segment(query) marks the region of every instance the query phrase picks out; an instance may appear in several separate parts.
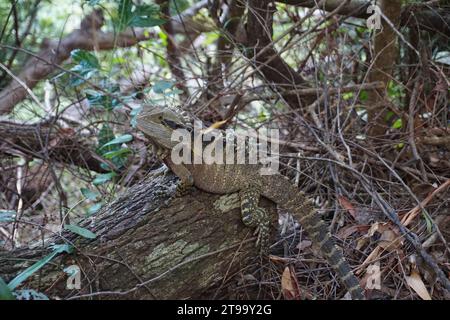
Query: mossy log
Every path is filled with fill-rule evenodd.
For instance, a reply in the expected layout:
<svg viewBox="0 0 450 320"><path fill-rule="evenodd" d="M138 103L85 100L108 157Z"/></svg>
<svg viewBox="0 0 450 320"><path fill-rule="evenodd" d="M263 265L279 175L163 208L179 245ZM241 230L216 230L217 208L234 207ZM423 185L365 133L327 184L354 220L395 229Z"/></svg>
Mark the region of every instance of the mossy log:
<svg viewBox="0 0 450 320"><path fill-rule="evenodd" d="M70 254L64 253L59 255L23 283L20 288L33 289L46 295L51 299L207 299L213 297L206 292L215 287L220 288L223 283L244 268L259 254L254 242L253 231L242 224L236 195L221 196L205 193L194 188L183 197L174 197L177 178L169 174L157 176L149 175L146 179L130 188L95 215L79 224L97 234L95 239L88 239L65 231L49 239L45 245L11 251L0 251L0 275L7 283L22 271L51 252L51 244L71 243L75 250ZM81 271L81 289L67 289L68 274L63 270L71 265L78 265ZM263 200L262 204L276 220L276 209L273 203Z"/></svg>

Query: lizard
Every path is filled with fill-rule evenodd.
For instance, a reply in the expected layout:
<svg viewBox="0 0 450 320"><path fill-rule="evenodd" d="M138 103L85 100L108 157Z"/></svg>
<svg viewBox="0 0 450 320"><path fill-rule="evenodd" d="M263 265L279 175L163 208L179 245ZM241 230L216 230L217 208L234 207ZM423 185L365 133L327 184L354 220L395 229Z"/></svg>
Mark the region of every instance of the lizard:
<svg viewBox="0 0 450 320"><path fill-rule="evenodd" d="M242 221L247 227L256 227L257 241L263 251L267 248L270 228L270 220L264 208L258 206L260 196L267 198L294 215L312 240L316 244L327 261L333 268L351 295L352 299L365 299L364 291L343 255L342 250L336 245L326 224L316 211L312 201L283 175L278 173L267 175L260 175L261 164L214 163L210 164L175 163L171 157L171 152L179 142L172 140L172 133L179 128L192 132L194 120L183 111L173 109L167 106L154 106L143 111L136 117L136 126L149 140L158 156L175 175L179 176L180 182L177 188L181 190L194 186L203 191L216 194L224 194L239 193Z"/></svg>

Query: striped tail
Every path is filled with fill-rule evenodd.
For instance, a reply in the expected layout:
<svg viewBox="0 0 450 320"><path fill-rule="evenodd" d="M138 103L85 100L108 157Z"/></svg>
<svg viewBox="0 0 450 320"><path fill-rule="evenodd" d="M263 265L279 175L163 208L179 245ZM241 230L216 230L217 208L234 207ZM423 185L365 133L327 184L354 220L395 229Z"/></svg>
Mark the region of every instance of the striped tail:
<svg viewBox="0 0 450 320"><path fill-rule="evenodd" d="M342 251L335 243L327 226L317 213L313 206L311 201L305 197L302 204L299 206L285 208L293 213L298 218L300 223L306 231L313 242L319 246L321 252L326 258L328 262L333 268L350 293L352 298L360 300L366 298L358 280L352 271L348 263L345 259Z"/></svg>
<svg viewBox="0 0 450 320"><path fill-rule="evenodd" d="M326 224L317 213L313 205L311 200L305 197L303 193L290 183L286 177L280 175L266 176L266 180L263 189L263 195L268 198L277 203L282 207L292 213L298 220L314 243L318 246L321 252L325 257L330 265L333 267L339 278L343 283L351 295L352 299L365 300L364 292L359 283L359 281L352 271L341 250L335 243Z"/></svg>

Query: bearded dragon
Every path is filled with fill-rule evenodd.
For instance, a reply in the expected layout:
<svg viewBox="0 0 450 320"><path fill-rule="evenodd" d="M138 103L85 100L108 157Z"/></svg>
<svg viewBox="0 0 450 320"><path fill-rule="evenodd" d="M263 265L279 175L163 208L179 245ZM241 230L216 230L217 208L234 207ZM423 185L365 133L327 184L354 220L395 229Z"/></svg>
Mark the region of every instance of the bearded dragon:
<svg viewBox="0 0 450 320"><path fill-rule="evenodd" d="M259 207L258 203L261 196L273 201L279 206L292 213L299 221L310 237L333 268L354 299L366 299L357 278L353 273L340 248L335 244L327 227L314 208L312 201L308 198L284 176L280 174L260 175L261 164L214 163L210 164L175 163L171 157L171 152L180 141L172 141L172 135L175 130L182 129L192 132L193 124L193 118L182 114L181 110L174 110L168 107L153 106L147 110L143 110L137 118L137 128L147 136L159 157L180 179L180 190L190 186L194 186L206 192L217 194L224 194L239 193L242 221L247 227L255 227L258 235L257 240L263 251L268 246L270 220L264 208Z"/></svg>

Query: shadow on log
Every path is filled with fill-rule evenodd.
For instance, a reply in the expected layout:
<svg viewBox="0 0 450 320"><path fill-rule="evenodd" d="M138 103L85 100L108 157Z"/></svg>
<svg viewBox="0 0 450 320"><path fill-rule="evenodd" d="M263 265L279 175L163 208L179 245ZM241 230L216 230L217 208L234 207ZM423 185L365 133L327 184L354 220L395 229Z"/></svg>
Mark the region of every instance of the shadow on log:
<svg viewBox="0 0 450 320"><path fill-rule="evenodd" d="M170 174L163 176L151 176L152 172L145 180L127 190L113 202L107 205L96 215L84 221L80 225L92 231L98 236L94 240L89 240L65 231L49 240L43 249L41 244L37 248L21 249L10 252L0 251L0 275L7 283L22 271L51 252L50 245L54 243L70 243L76 248L73 254L61 254L24 282L20 288L34 289L45 294L51 299L167 299L212 298L207 292L214 287L220 288L223 283L248 265L258 255L251 229L245 227L241 221L236 195L221 196L205 193L195 189L183 197L173 198L177 178ZM67 290L66 285L68 276L63 270L73 264L80 266L81 274L81 290ZM262 206L270 211L275 221L277 217L275 204L262 199Z"/></svg>

